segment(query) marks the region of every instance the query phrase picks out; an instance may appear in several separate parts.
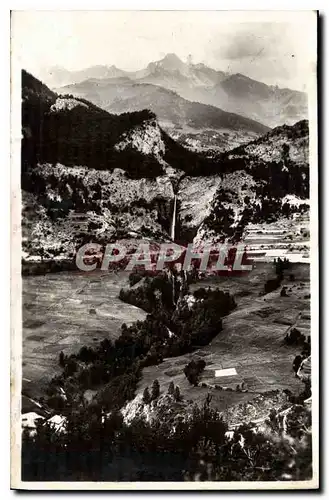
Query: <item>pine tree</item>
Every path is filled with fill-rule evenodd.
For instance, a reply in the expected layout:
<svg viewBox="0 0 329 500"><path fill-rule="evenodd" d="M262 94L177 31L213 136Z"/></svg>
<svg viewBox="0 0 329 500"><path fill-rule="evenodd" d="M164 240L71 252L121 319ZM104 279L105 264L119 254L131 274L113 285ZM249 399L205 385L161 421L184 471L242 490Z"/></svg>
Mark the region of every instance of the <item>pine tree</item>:
<svg viewBox="0 0 329 500"><path fill-rule="evenodd" d="M182 395L181 397L179 386L176 386L174 390L174 397L177 402L181 401L182 399Z"/></svg>
<svg viewBox="0 0 329 500"><path fill-rule="evenodd" d="M158 380L157 379L153 381L151 393L151 399L154 400L158 398L160 394L160 385Z"/></svg>
<svg viewBox="0 0 329 500"><path fill-rule="evenodd" d="M150 394L149 389L147 386L144 390L143 395L143 401L145 404L149 404L151 402L151 398Z"/></svg>
<svg viewBox="0 0 329 500"><path fill-rule="evenodd" d="M173 381L171 381L168 388L168 394L172 395L173 396L175 392L175 387Z"/></svg>
<svg viewBox="0 0 329 500"><path fill-rule="evenodd" d="M65 356L63 352L64 351L61 351L59 357L59 365L62 367L64 367L65 363Z"/></svg>

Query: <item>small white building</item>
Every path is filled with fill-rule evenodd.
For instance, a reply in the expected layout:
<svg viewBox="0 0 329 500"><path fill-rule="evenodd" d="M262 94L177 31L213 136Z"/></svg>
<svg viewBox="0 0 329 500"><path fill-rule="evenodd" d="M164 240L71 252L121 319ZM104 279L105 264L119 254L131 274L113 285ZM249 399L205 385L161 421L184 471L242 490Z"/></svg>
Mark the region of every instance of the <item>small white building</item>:
<svg viewBox="0 0 329 500"><path fill-rule="evenodd" d="M30 437L36 434L36 430L37 426L38 423L44 420L44 417L40 415L35 412L27 412L29 413L22 414L21 417L21 426L22 430L23 430L27 429L29 433Z"/></svg>
<svg viewBox="0 0 329 500"><path fill-rule="evenodd" d="M48 419L47 422L54 431L55 433L62 434L66 432L67 418L61 415L54 415L54 416Z"/></svg>

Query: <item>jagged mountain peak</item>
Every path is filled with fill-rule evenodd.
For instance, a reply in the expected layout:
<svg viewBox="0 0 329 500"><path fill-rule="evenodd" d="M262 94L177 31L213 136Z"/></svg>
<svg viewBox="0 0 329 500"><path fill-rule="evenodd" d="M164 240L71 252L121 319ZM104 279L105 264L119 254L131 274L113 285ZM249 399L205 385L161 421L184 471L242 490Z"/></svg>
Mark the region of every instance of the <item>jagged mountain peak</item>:
<svg viewBox="0 0 329 500"><path fill-rule="evenodd" d="M197 64L190 63L189 65L197 69L208 69L208 65L207 67L204 63L195 63Z"/></svg>
<svg viewBox="0 0 329 500"><path fill-rule="evenodd" d="M245 80L252 80L251 78L243 74L238 72L238 73L233 74L228 77L233 78L235 78Z"/></svg>
<svg viewBox="0 0 329 500"><path fill-rule="evenodd" d="M160 69L160 68L165 71L176 71L183 72L185 73L188 67L177 55L173 53L169 53L162 59L161 60L149 63L148 68L151 72L152 71L156 69Z"/></svg>
<svg viewBox="0 0 329 500"><path fill-rule="evenodd" d="M89 75L91 77L98 78L108 78L121 76L125 76L125 72L114 65L109 66L103 65L96 65L91 67L90 67L80 71L79 74L81 76Z"/></svg>
<svg viewBox="0 0 329 500"><path fill-rule="evenodd" d="M178 66L179 65L185 65L183 62L176 54L172 53L167 53L161 61L163 64L174 65Z"/></svg>
<svg viewBox="0 0 329 500"><path fill-rule="evenodd" d="M70 84L75 84L95 78L103 81L113 79L125 78L135 82L153 84L177 92L179 96L191 101L215 106L223 110L250 118L263 124L272 127L285 123L290 125L308 116L308 105L306 93L272 85L256 80L239 72L232 74L213 68L203 62L197 63L192 63L192 57L188 57L186 61L181 59L174 53L167 53L163 58L149 63L146 67L137 71L124 71L114 65L98 65L78 71L69 71L58 67L47 73L42 79L54 89Z"/></svg>

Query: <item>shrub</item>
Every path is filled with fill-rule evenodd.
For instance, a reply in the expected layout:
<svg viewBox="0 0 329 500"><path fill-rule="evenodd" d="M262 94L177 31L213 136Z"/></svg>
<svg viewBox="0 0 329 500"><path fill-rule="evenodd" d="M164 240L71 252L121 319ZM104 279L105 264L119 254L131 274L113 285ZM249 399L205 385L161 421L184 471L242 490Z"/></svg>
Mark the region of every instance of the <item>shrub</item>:
<svg viewBox="0 0 329 500"><path fill-rule="evenodd" d="M184 373L190 384L196 386L198 385L199 378L206 365L205 361L201 359L196 361L194 360L187 364L184 369Z"/></svg>
<svg viewBox="0 0 329 500"><path fill-rule="evenodd" d="M171 381L168 387L168 394L170 395L174 395L175 389L175 387L173 381Z"/></svg>
<svg viewBox="0 0 329 500"><path fill-rule="evenodd" d="M134 286L137 283L146 275L146 271L140 270L135 270L129 274L129 283L130 287Z"/></svg>
<svg viewBox="0 0 329 500"><path fill-rule="evenodd" d="M182 400L182 397L180 391L179 386L176 386L174 390L174 397L176 402L178 402Z"/></svg>
<svg viewBox="0 0 329 500"><path fill-rule="evenodd" d="M279 276L275 278L267 280L264 286L264 294L266 294L271 293L271 292L276 290L280 285L281 282L281 278Z"/></svg>
<svg viewBox="0 0 329 500"><path fill-rule="evenodd" d="M145 404L149 404L151 401L152 400L151 397L149 390L149 389L147 386L144 390L143 395L143 401Z"/></svg>
<svg viewBox="0 0 329 500"><path fill-rule="evenodd" d="M65 356L63 352L64 351L61 351L59 357L59 365L62 367L66 366L65 365Z"/></svg>
<svg viewBox="0 0 329 500"><path fill-rule="evenodd" d="M133 284L140 283L139 287L127 289L121 289L119 295L120 300L131 304L141 308L150 313L154 312L163 307L165 310L172 311L174 307L173 298L173 286L167 275L164 273L160 273L154 277L150 277L147 272L136 271L130 275L129 279L132 287ZM141 281L140 274L143 279Z"/></svg>
<svg viewBox="0 0 329 500"><path fill-rule="evenodd" d="M306 339L304 335L296 328L292 328L286 335L285 338L285 342L289 345L302 345L304 344Z"/></svg>
<svg viewBox="0 0 329 500"><path fill-rule="evenodd" d="M277 276L281 278L282 280L284 270L289 269L291 265L290 261L286 258L282 259L279 257L278 259L274 259L275 273L276 271Z"/></svg>
<svg viewBox="0 0 329 500"><path fill-rule="evenodd" d="M69 358L65 364L64 373L65 376L68 377L72 375L76 372L78 367L77 363L74 359L70 358Z"/></svg>
<svg viewBox="0 0 329 500"><path fill-rule="evenodd" d="M151 394L151 399L154 400L158 398L160 394L160 385L158 380L154 380L152 385Z"/></svg>
<svg viewBox="0 0 329 500"><path fill-rule="evenodd" d="M99 398L99 403L108 410L119 409L128 401L134 398L137 384L140 379L140 371L137 364L132 366L130 371L122 375L113 378L100 393Z"/></svg>
<svg viewBox="0 0 329 500"><path fill-rule="evenodd" d="M210 290L200 289L193 295L197 299L191 308L186 302L181 302L172 315L172 331L177 332L179 345L180 344L181 352L189 348L206 345L222 330L222 317L226 315L236 307L236 303L229 293L218 290Z"/></svg>
<svg viewBox="0 0 329 500"><path fill-rule="evenodd" d="M298 370L303 359L300 355L298 355L294 358L293 365L293 370L297 375Z"/></svg>

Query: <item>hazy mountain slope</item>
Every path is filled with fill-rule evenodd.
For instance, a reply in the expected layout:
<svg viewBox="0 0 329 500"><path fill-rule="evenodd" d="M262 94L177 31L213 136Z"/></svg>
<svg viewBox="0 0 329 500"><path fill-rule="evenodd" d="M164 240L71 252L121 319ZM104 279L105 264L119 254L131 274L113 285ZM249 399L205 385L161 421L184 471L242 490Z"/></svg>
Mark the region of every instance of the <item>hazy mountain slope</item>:
<svg viewBox="0 0 329 500"><path fill-rule="evenodd" d="M203 65L194 65L185 63L178 58L175 54L167 54L163 59L149 64L141 77L139 74L131 75L135 80L141 83L149 83L163 86L169 89L180 92L185 88L211 86L219 82L223 76L223 72L218 72Z"/></svg>
<svg viewBox="0 0 329 500"><path fill-rule="evenodd" d="M197 64L189 64L182 61L174 54L167 54L164 58L158 61L151 62L143 69L136 71L125 71L114 66L100 65L94 66L78 71L69 71L63 68L57 66L49 68L45 71L43 76L48 85L53 87L81 82L93 78L108 78L127 77L141 83L156 83L160 79L167 76L168 80L168 85L174 86L176 77L178 86L182 83L193 84L199 86L211 86L216 84L228 74L224 72L212 69L201 63Z"/></svg>
<svg viewBox="0 0 329 500"><path fill-rule="evenodd" d="M126 78L99 80L93 79L58 89L59 93L66 93L87 99L111 113L118 113L138 111L144 109L148 109L155 113L162 127L174 138L190 149L199 150L211 148L221 151L229 149L237 145L245 143L268 131L267 127L250 119L231 113L226 112L216 107L189 101L181 97L175 92L156 85L146 84L137 84Z"/></svg>
<svg viewBox="0 0 329 500"><path fill-rule="evenodd" d="M308 118L308 102L306 93L286 88L282 89L276 86L267 85L252 79L242 74L235 74L231 75L224 75L217 83L206 85L194 85L190 79L188 84L181 82L180 85L177 76L170 80L167 74L162 80L159 74L157 77L156 82L151 79L143 79L174 90L182 96L187 99L200 102L218 107L224 110L244 116L253 119L270 127L274 127L285 123L291 125L300 120Z"/></svg>
<svg viewBox="0 0 329 500"><path fill-rule="evenodd" d="M144 109L149 109L155 113L161 122L170 122L174 125L187 126L194 128L205 128L243 130L257 134L263 134L269 129L259 123L234 114L225 112L215 107L188 101L172 91L154 85L144 84L138 84L120 79L120 82L90 80L76 85L71 85L60 90L66 93L80 96L91 100L96 104L111 112L119 113L137 111Z"/></svg>
<svg viewBox="0 0 329 500"><path fill-rule="evenodd" d="M103 65L97 65L77 71L70 71L59 66L50 67L42 72L41 76L48 85L53 88L79 82L93 78L116 78L126 76L126 72L118 68L113 65L109 66Z"/></svg>
<svg viewBox="0 0 329 500"><path fill-rule="evenodd" d="M308 117L307 97L305 93L289 89L282 89L259 82L241 74L229 74L208 68L204 65L195 65L184 63L172 55L167 55L164 59L148 66L149 72L141 81L156 84L174 90L187 99L213 105L227 111L243 115L272 127L284 123L291 124ZM167 64L169 59L171 64Z"/></svg>
<svg viewBox="0 0 329 500"><path fill-rule="evenodd" d="M77 72L67 72L60 68L54 69L46 81L53 87L80 82L94 78L106 79L122 77L140 84L146 83L156 85L176 92L185 99L219 107L220 109L256 120L270 127L281 125L285 123L290 125L302 119L308 119L307 98L306 93L286 88L282 89L278 87L259 82L239 73L231 74L212 69L203 64L194 64L180 60L175 54L168 54L162 59L148 64L146 68L134 72L124 71L112 66L97 66Z"/></svg>
<svg viewBox="0 0 329 500"><path fill-rule="evenodd" d="M307 94L289 89L283 89L273 86L269 86L240 74L228 76L211 90L212 97L209 102L216 103L219 107L222 103L223 108L252 118L270 126L274 126L285 123L290 125L308 116L307 101Z"/></svg>

